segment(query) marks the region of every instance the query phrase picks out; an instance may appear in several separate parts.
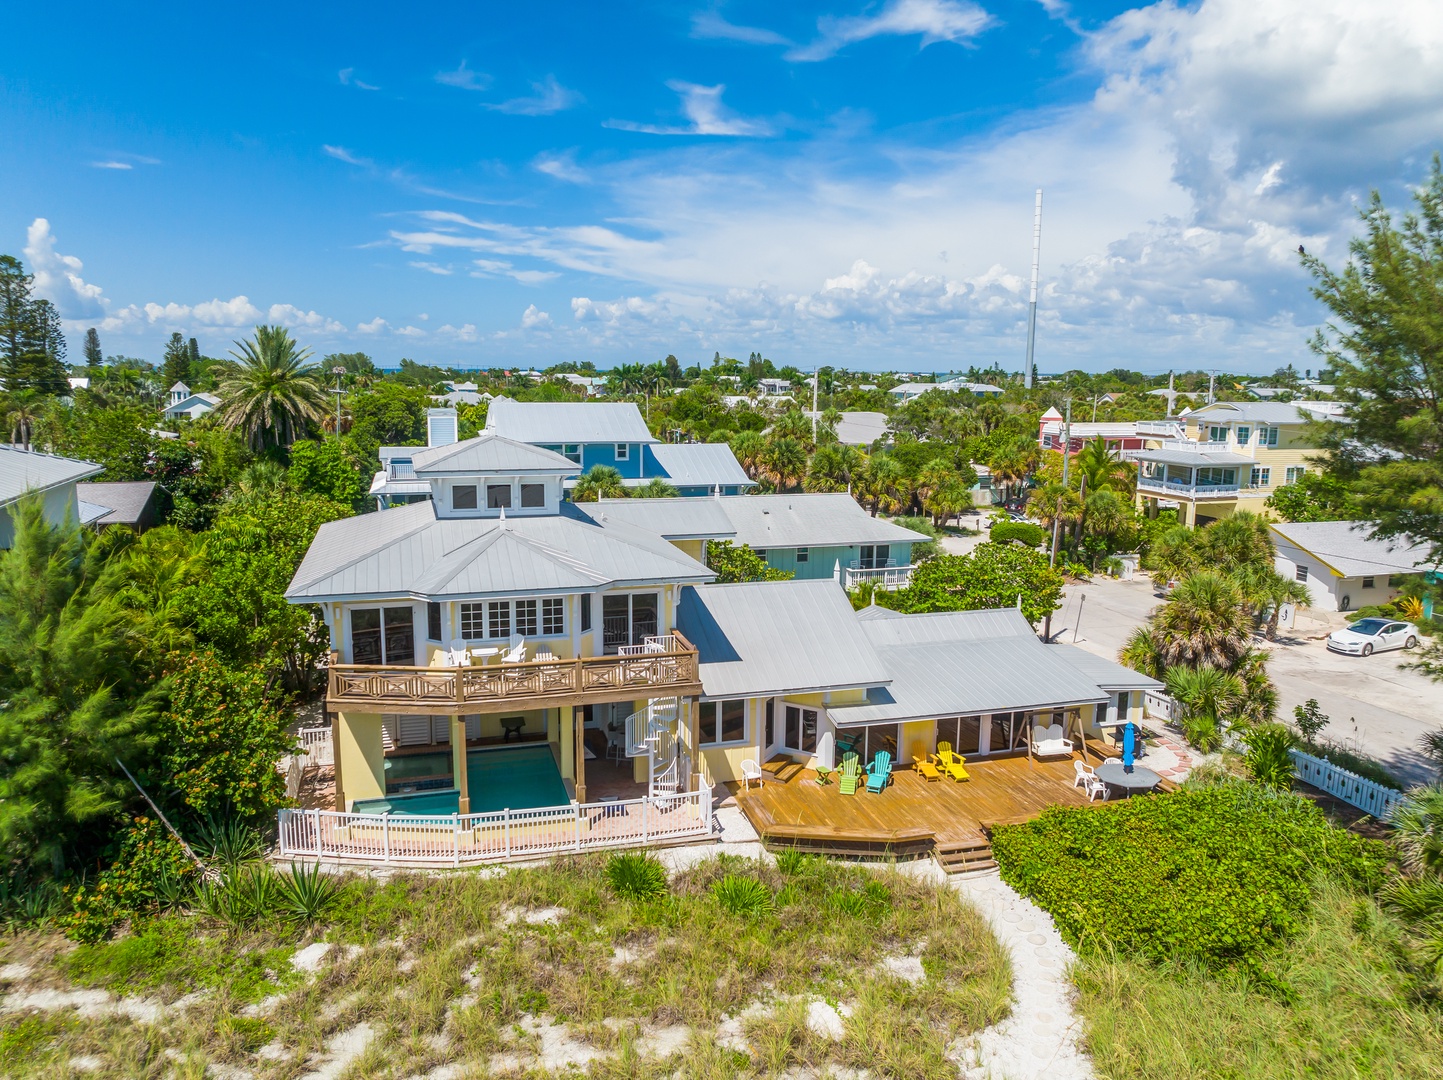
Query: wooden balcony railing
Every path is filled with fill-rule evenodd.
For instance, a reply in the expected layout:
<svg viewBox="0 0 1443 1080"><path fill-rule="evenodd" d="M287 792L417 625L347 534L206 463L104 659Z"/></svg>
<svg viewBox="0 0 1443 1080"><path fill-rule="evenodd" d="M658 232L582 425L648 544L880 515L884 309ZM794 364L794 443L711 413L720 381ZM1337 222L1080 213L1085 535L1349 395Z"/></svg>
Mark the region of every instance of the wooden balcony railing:
<svg viewBox="0 0 1443 1080"><path fill-rule="evenodd" d="M441 714L487 712L510 708L541 708L564 704L587 704L643 697L701 694L696 648L681 635L674 632L660 640L664 647L630 651L625 655L503 663L498 660L466 667L409 667L331 663L327 707Z"/></svg>

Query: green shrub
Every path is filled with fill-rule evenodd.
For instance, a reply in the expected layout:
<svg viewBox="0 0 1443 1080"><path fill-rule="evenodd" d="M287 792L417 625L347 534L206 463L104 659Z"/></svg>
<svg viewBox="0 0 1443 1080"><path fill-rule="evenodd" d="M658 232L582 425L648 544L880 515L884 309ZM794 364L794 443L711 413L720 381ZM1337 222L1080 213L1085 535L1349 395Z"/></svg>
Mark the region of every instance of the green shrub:
<svg viewBox="0 0 1443 1080"><path fill-rule="evenodd" d="M610 887L617 896L624 899L645 901L657 899L667 892L668 882L665 869L656 859L645 854L628 852L611 855L606 864L605 873Z"/></svg>
<svg viewBox="0 0 1443 1080"><path fill-rule="evenodd" d="M786 849L777 854L776 863L778 871L788 878L805 874L813 867L816 857L808 853L794 849Z"/></svg>
<svg viewBox="0 0 1443 1080"><path fill-rule="evenodd" d="M316 921L329 910L337 898L340 887L336 880L330 875L322 873L318 863L308 867L292 864L289 874L278 876L276 905L291 921L308 924Z"/></svg>
<svg viewBox="0 0 1443 1080"><path fill-rule="evenodd" d="M828 898L830 904L840 913L855 919L872 919L879 918L891 908L891 897L885 886L876 881L869 881L860 889L841 888L834 891Z"/></svg>
<svg viewBox="0 0 1443 1080"><path fill-rule="evenodd" d="M1103 811L1091 808L1051 808L1032 822L996 828L992 845L1004 879L1052 914L1065 940L1085 955L1101 947L1158 961L1195 962L1214 969L1238 964L1251 969L1264 949L1297 932L1308 906L1312 881L1319 874L1376 886L1386 854L1383 846L1332 827L1317 807L1298 796L1236 781L1126 802Z"/></svg>
<svg viewBox="0 0 1443 1080"><path fill-rule="evenodd" d="M1297 741L1292 732L1278 724L1267 724L1250 730L1244 737L1246 745L1245 762L1249 772L1254 780L1268 787L1280 790L1289 790L1295 773L1289 751Z"/></svg>
<svg viewBox="0 0 1443 1080"><path fill-rule="evenodd" d="M171 835L154 819L136 817L123 837L114 863L91 883L66 888L65 894L71 908L63 920L67 936L79 942L96 942L107 936L117 922L137 914L150 912L164 906L167 900L194 872L194 865Z"/></svg>
<svg viewBox="0 0 1443 1080"><path fill-rule="evenodd" d="M1027 521L997 520L989 527L989 539L995 543L1010 541L1016 541L1028 547L1037 548L1048 540L1047 531L1038 525Z"/></svg>
<svg viewBox="0 0 1443 1080"><path fill-rule="evenodd" d="M743 917L762 917L774 911L774 898L766 885L754 878L735 874L729 874L713 885L712 892L719 905L732 915Z"/></svg>

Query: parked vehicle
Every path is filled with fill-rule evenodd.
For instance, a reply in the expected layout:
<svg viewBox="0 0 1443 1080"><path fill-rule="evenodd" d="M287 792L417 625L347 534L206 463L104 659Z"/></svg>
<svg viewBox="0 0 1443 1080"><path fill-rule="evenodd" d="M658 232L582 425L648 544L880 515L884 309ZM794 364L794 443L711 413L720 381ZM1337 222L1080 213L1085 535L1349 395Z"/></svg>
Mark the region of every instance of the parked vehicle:
<svg viewBox="0 0 1443 1080"><path fill-rule="evenodd" d="M1328 636L1327 648L1332 651L1352 655L1368 656L1373 653L1394 649L1412 649L1418 644L1419 632L1415 624L1382 618L1368 617L1359 620L1347 628L1335 631Z"/></svg>

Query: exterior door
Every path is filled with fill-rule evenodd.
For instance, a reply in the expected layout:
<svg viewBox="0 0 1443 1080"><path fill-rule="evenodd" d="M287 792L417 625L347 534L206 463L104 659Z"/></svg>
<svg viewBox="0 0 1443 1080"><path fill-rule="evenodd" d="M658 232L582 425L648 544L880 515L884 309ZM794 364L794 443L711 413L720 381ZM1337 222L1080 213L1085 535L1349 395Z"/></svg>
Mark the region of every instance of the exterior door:
<svg viewBox="0 0 1443 1080"><path fill-rule="evenodd" d="M352 664L368 664L415 665L415 637L412 608L407 607L353 609L350 613Z"/></svg>
<svg viewBox="0 0 1443 1080"><path fill-rule="evenodd" d="M810 754L816 752L818 723L819 714L818 710L794 705L785 705L785 746L789 749Z"/></svg>
<svg viewBox="0 0 1443 1080"><path fill-rule="evenodd" d="M602 612L603 653L615 655L623 645L643 645L645 637L657 635L659 628L659 596L655 593L603 595Z"/></svg>

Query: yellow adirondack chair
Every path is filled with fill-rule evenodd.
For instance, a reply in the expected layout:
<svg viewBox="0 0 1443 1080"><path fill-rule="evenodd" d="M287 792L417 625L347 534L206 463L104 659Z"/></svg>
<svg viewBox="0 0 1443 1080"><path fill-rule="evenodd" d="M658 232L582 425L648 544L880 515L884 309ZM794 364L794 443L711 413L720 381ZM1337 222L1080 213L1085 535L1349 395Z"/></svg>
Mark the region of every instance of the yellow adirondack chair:
<svg viewBox="0 0 1443 1080"><path fill-rule="evenodd" d="M920 755L914 755L913 758L915 771L921 775L928 781L941 780L941 774L935 766Z"/></svg>
<svg viewBox="0 0 1443 1080"><path fill-rule="evenodd" d="M965 759L952 751L950 742L942 741L938 743L938 752L934 755L937 767L946 775L958 782L969 779L968 774L964 766Z"/></svg>

